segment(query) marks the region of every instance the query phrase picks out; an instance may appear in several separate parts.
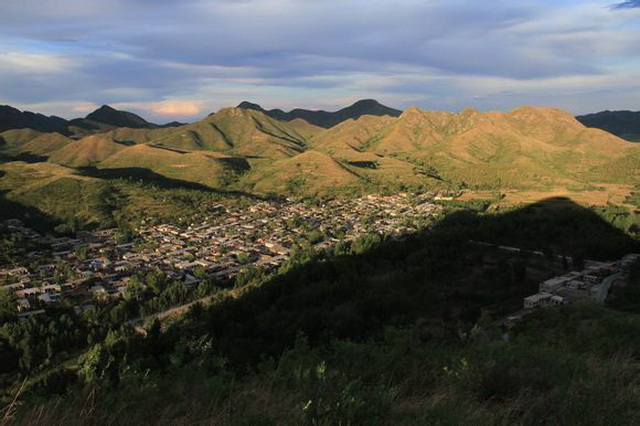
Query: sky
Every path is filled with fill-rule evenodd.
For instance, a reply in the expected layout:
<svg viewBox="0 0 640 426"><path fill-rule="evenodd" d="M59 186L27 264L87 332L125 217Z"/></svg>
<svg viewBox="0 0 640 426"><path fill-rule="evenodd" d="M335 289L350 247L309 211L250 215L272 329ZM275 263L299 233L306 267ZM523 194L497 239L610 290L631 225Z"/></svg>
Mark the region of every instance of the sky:
<svg viewBox="0 0 640 426"><path fill-rule="evenodd" d="M375 98L383 104L402 109L414 105L424 109L457 111L469 105L480 110L507 110L523 105L560 107L578 115L608 109L640 110L640 0L621 1L529 0L496 0L489 2L466 0L24 0L0 2L0 104L67 118L83 116L103 104L135 112L154 122L194 121L223 107L234 106L246 99L268 108L301 108L336 110L363 98Z"/></svg>

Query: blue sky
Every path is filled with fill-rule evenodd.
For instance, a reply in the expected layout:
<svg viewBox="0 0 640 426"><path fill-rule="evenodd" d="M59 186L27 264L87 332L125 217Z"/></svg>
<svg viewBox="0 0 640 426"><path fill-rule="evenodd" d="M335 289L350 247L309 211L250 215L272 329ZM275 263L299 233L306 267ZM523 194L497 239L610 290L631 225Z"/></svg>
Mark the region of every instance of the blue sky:
<svg viewBox="0 0 640 426"><path fill-rule="evenodd" d="M553 106L578 114L608 109L640 109L640 1L577 1L521 0L484 2L464 0L23 0L0 3L0 103L68 118L82 116L104 103L135 112L155 121L194 120L218 109L247 99L272 109L300 107L335 110L362 98L375 98L387 105L400 108L416 105L425 109L458 110L470 105L481 110L507 110L520 105Z"/></svg>

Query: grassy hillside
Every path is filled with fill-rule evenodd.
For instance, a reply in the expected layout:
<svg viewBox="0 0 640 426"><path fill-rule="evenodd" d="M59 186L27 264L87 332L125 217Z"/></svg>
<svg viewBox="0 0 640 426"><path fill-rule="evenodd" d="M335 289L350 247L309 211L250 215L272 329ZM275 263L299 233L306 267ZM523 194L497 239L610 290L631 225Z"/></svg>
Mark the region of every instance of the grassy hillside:
<svg viewBox="0 0 640 426"><path fill-rule="evenodd" d="M59 231L113 227L122 222L136 223L144 219L155 221L173 222L190 219L192 215L204 212L213 201L238 199L238 194L218 192L206 187L154 174L144 169L124 169L86 170L83 174L77 170L49 163L8 162L0 165L0 202L3 207L0 213L0 219L19 217L37 228L49 229L56 226Z"/></svg>
<svg viewBox="0 0 640 426"><path fill-rule="evenodd" d="M126 148L126 146L98 136L88 136L79 140L68 143L63 147L51 153L48 159L48 161L70 167L84 167L93 165L106 159L118 152Z"/></svg>
<svg viewBox="0 0 640 426"><path fill-rule="evenodd" d="M0 133L0 153L10 156L17 156L23 154L46 157L53 152L62 148L72 141L59 133L45 133L30 129L24 129L18 129L8 130Z"/></svg>
<svg viewBox="0 0 640 426"><path fill-rule="evenodd" d="M398 177L409 181L422 171L427 170L445 180L474 188L544 188L600 182L633 183L640 166L637 155L638 146L596 129L587 129L567 113L559 110L523 107L507 113L480 113L469 108L457 114L435 111L423 111L412 106L397 119L364 117L359 120L344 122L312 140L310 144L313 148L352 161L377 161L372 155L382 158L392 158L418 166L415 170L408 167ZM371 171L372 177L378 173Z"/></svg>
<svg viewBox="0 0 640 426"><path fill-rule="evenodd" d="M326 194L337 187L345 187L354 186L359 183L359 176L329 156L316 151L307 151L293 157L272 162L267 161L260 165L255 166L255 171L245 179L244 183L250 186L252 190L261 193L272 192L278 194L286 193L288 194L305 195L309 194L318 195Z"/></svg>
<svg viewBox="0 0 640 426"><path fill-rule="evenodd" d="M99 169L147 169L168 178L214 187L220 187L237 179L238 175L248 169L248 164L244 158L230 157L220 153L202 151L188 152L145 145L136 145L122 150L99 164Z"/></svg>
<svg viewBox="0 0 640 426"><path fill-rule="evenodd" d="M226 108L195 123L174 128L158 129L147 131L117 131L111 135L117 140L132 141L167 148L186 150L208 150L226 152L231 154L252 157L285 158L303 151L307 139L319 130L312 125L297 120L291 123L277 121L259 112L237 108Z"/></svg>

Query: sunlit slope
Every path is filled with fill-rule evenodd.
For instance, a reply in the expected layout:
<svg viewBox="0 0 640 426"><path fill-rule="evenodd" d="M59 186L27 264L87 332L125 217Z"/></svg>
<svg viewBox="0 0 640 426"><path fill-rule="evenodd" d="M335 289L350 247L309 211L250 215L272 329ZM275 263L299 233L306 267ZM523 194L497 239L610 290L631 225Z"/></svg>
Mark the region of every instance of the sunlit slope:
<svg viewBox="0 0 640 426"><path fill-rule="evenodd" d="M72 141L59 133L46 133L27 128L15 129L5 131L0 134L0 151L7 152L13 154L32 154L42 156L46 156L70 143Z"/></svg>
<svg viewBox="0 0 640 426"><path fill-rule="evenodd" d="M269 117L258 111L235 108L226 108L195 123L172 128L146 130L138 129L120 129L107 133L108 138L122 142L147 143L156 146L184 150L204 150L225 152L234 155L271 158L285 158L304 151L308 140L322 130L302 120L294 120L290 122L282 122Z"/></svg>
<svg viewBox="0 0 640 426"><path fill-rule="evenodd" d="M412 106L397 119L391 118L364 117L355 121L347 121L329 130L312 141L312 147L348 161L378 161L385 158L393 158L416 165L417 169L404 168L400 173L407 179L427 170L448 181L462 183L474 187L542 187L552 185L569 185L589 182L595 179L606 182L632 183L635 177L633 172L638 169L638 146L597 129L586 128L568 113L557 109L522 107L506 113L496 112L481 113L469 108L455 114L438 111L424 111ZM621 174L620 167L628 172Z"/></svg>
<svg viewBox="0 0 640 426"><path fill-rule="evenodd" d="M91 166L108 158L118 152L126 148L126 146L101 137L98 135L92 135L70 143L58 150L52 153L48 161L70 167L84 167Z"/></svg>
<svg viewBox="0 0 640 426"><path fill-rule="evenodd" d="M247 177L246 182L254 192L269 193L307 194L311 195L326 194L337 188L342 188L359 184L360 180L355 173L328 155L315 151L308 151L293 157L264 164L256 168L252 175Z"/></svg>
<svg viewBox="0 0 640 426"><path fill-rule="evenodd" d="M237 175L247 170L248 165L245 159L212 152L197 151L189 152L156 147L142 144L126 148L97 165L99 169L122 169L125 175L128 168L131 172L148 170L168 178L175 179L187 183L194 183L214 187L221 186L235 179Z"/></svg>

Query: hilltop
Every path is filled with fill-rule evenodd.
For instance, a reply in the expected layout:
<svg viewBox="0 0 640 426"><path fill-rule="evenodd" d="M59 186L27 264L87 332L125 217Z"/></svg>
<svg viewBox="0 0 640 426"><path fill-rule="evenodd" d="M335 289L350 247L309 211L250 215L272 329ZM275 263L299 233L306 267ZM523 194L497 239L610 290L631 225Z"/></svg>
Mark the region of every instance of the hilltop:
<svg viewBox="0 0 640 426"><path fill-rule="evenodd" d="M596 113L590 114L575 117L587 127L593 127L602 129L630 141L640 141L640 111L636 112L630 111L612 111L607 110Z"/></svg>

